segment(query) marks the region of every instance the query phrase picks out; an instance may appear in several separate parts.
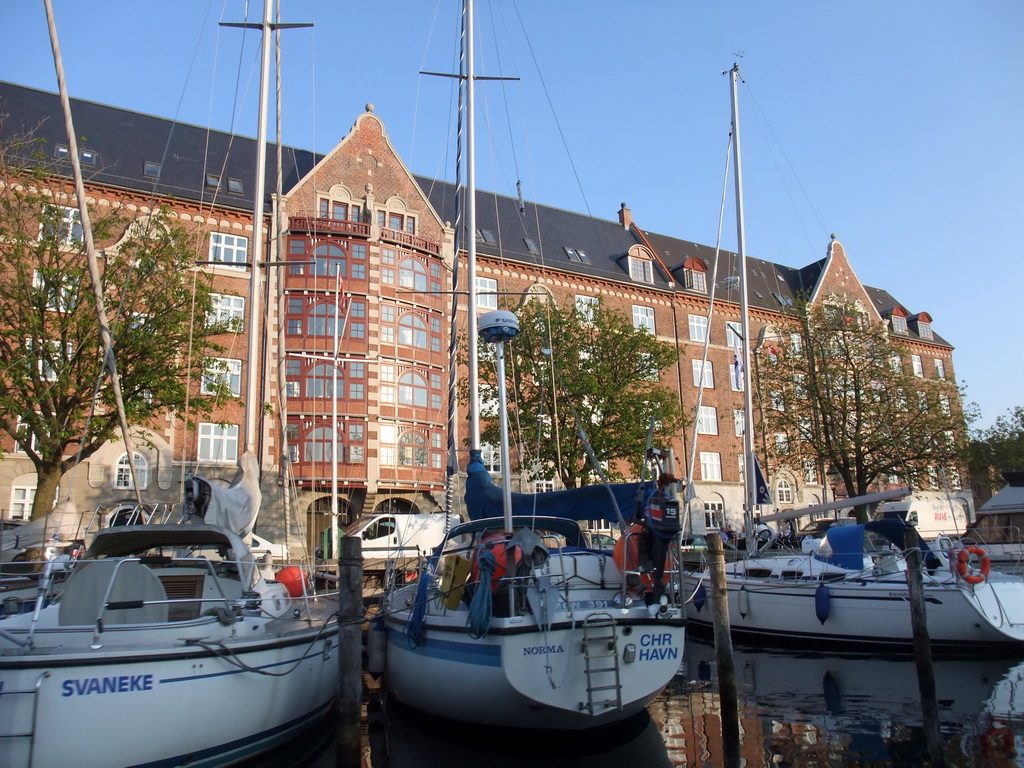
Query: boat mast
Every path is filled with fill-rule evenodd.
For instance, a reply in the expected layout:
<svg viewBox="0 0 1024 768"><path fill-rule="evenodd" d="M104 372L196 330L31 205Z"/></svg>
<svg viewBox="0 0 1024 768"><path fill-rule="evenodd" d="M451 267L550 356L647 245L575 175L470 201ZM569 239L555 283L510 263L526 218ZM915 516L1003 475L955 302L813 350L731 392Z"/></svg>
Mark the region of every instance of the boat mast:
<svg viewBox="0 0 1024 768"><path fill-rule="evenodd" d="M466 93L465 107L466 111L466 160L467 166L466 225L468 289L467 311L468 317L468 374L470 418L470 451L481 451L479 403L477 291L476 280L476 208L475 153L475 118L474 7L473 0L464 0L464 22L466 26L466 71L465 75Z"/></svg>
<svg viewBox="0 0 1024 768"><path fill-rule="evenodd" d="M100 334L104 350L104 360L109 373L120 426L128 457L128 463L132 486L137 503L142 505L141 488L137 475L134 448L127 419L114 352L112 335L106 309L98 257L93 237L78 148L56 26L51 0L43 0L48 26L68 140L69 154L72 165L75 191L82 229L82 234L95 301Z"/></svg>
<svg viewBox="0 0 1024 768"><path fill-rule="evenodd" d="M751 353L744 220L738 98L737 86L740 77L738 64L734 64L730 72L730 82L737 232L737 251L739 259L741 330L741 348L744 358L742 362L744 409L743 449L744 461L744 513L748 547L753 544L753 513L756 505L755 464L753 437L753 416L751 378Z"/></svg>

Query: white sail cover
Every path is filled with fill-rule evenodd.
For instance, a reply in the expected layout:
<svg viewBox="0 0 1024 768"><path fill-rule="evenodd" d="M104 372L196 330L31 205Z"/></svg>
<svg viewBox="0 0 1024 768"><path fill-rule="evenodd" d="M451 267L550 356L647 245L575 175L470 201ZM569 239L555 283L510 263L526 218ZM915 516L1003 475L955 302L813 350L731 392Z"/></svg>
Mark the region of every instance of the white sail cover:
<svg viewBox="0 0 1024 768"><path fill-rule="evenodd" d="M239 464L242 471L241 477L227 488L210 483L200 478L192 479L202 484L202 491L191 500L194 507L194 515L200 517L205 523L222 527L235 533L245 541L252 532L260 507L261 498L259 486L259 463L254 453L246 452L241 458Z"/></svg>
<svg viewBox="0 0 1024 768"><path fill-rule="evenodd" d="M81 521L74 502L69 498L56 504L52 510L43 516L29 521L13 529L5 530L0 538L0 550L4 553L3 560L9 560L16 553L29 548L41 548L51 541L64 545L69 544L81 535Z"/></svg>

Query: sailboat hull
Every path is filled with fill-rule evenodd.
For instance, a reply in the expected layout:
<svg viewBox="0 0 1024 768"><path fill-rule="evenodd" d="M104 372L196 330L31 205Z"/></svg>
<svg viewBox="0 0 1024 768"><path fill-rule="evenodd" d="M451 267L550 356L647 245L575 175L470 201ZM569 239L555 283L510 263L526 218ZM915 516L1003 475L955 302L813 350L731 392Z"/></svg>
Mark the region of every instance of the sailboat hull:
<svg viewBox="0 0 1024 768"><path fill-rule="evenodd" d="M829 645L855 648L878 647L912 649L913 642L910 601L905 572L879 577L869 575L824 582L828 597L822 597L822 581L789 579L768 576L761 578L727 575L730 624L734 636L761 643L770 640L787 644ZM946 573L941 581L930 580L924 587L928 634L933 648L953 652L988 647L1001 647L1018 652L1024 647L1024 580L994 576L982 585L964 585ZM713 625L714 603L706 587L707 601L691 601L687 606L687 615L695 627L710 629ZM683 582L692 594L702 581L707 584L707 574L690 574ZM748 568L774 569L771 557L750 561Z"/></svg>
<svg viewBox="0 0 1024 768"><path fill-rule="evenodd" d="M659 613L638 600L627 607L614 607L618 575L610 557L592 553L553 558L559 570L549 575L555 584L570 572L571 612L565 601L548 600L553 609L538 621L531 609L491 620L487 635L476 640L466 631L470 610L465 603L448 610L437 599L431 600L415 641L409 627L416 622L409 607L416 603L416 583L392 594L384 622L388 634L386 671L389 693L406 705L448 719L485 725L529 729L579 730L603 726L629 718L645 708L678 671L683 657L685 620L679 607L667 607ZM604 583L598 575L597 563L604 559ZM551 594L565 595L564 586ZM495 597L496 604L509 598Z"/></svg>

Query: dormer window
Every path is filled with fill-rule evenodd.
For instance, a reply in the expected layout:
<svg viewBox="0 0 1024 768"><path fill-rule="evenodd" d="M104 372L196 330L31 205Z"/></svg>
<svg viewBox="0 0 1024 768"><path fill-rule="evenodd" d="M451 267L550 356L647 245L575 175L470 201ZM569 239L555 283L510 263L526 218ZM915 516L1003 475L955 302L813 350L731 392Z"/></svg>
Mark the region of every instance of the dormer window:
<svg viewBox="0 0 1024 768"><path fill-rule="evenodd" d="M707 267L702 261L696 258L690 258L683 264L684 276L683 284L686 289L702 292L706 292L706 273Z"/></svg>
<svg viewBox="0 0 1024 768"><path fill-rule="evenodd" d="M908 328L906 318L895 314L891 315L891 322L892 332L896 334L900 334L904 335L908 333Z"/></svg>
<svg viewBox="0 0 1024 768"><path fill-rule="evenodd" d="M930 322L919 321L918 322L918 334L921 339L933 339L933 334Z"/></svg>
<svg viewBox="0 0 1024 768"><path fill-rule="evenodd" d="M629 256L629 271L631 279L640 282L653 283L653 265L650 259L646 259Z"/></svg>

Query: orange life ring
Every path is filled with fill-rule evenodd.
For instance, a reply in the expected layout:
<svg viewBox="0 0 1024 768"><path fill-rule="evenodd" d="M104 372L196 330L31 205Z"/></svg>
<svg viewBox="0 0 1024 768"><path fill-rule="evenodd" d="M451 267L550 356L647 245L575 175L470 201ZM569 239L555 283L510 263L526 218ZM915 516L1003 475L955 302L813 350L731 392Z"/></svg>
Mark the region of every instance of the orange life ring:
<svg viewBox="0 0 1024 768"><path fill-rule="evenodd" d="M957 573L966 583L973 584L978 584L983 582L990 574L990 561L985 551L981 548L970 544L957 552ZM979 569L979 573L973 573L969 572L969 558L970 554L974 554L980 558Z"/></svg>

